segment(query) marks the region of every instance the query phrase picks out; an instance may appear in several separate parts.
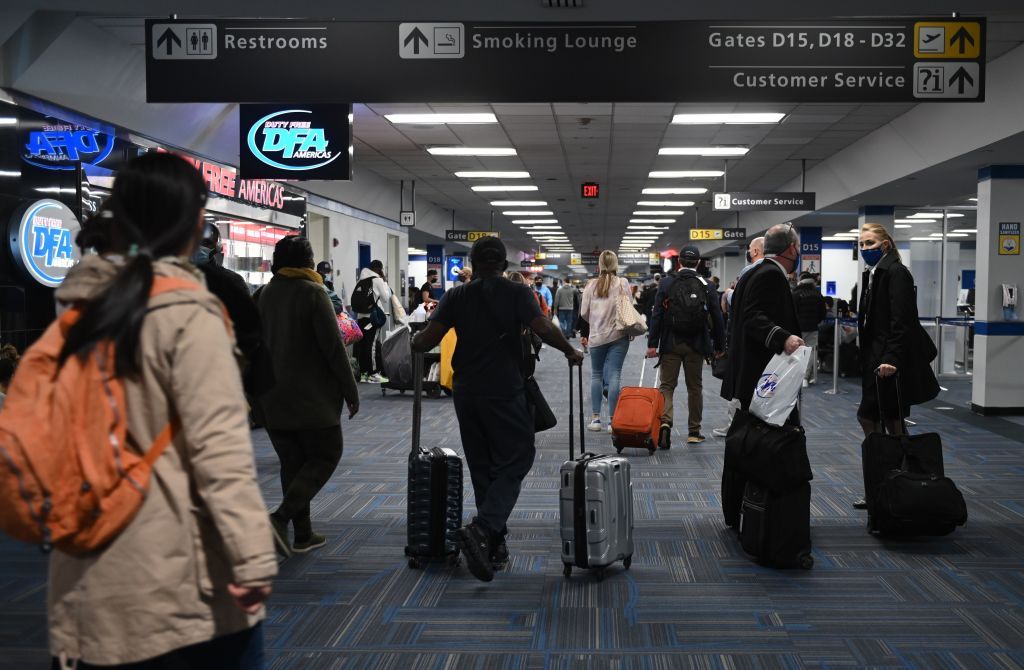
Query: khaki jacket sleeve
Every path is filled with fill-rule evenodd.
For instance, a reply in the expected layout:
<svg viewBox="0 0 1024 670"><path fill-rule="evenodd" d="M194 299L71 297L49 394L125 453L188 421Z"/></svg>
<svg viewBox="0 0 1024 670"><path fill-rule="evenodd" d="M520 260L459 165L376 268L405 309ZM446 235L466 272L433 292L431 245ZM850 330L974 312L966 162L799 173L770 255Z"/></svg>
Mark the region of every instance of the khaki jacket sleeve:
<svg viewBox="0 0 1024 670"><path fill-rule="evenodd" d="M205 504L222 539L236 582L240 584L271 579L276 574L277 567L266 508L257 483L246 405L231 343L221 316L197 305L188 316L179 323L171 364L171 392L184 434L189 464L193 472L197 492Z"/></svg>

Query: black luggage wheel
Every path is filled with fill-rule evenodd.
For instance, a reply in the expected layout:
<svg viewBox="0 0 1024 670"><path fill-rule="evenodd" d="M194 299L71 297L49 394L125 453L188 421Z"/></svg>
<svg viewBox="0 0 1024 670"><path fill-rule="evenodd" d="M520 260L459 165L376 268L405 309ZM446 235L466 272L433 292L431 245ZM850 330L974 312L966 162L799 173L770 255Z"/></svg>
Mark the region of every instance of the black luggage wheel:
<svg viewBox="0 0 1024 670"><path fill-rule="evenodd" d="M632 557L631 555L626 557L623 561L623 565L626 570L628 571L631 566L632 561Z"/></svg>
<svg viewBox="0 0 1024 670"><path fill-rule="evenodd" d="M428 389L427 394L430 398L436 399L441 397L441 390L439 386L433 386Z"/></svg>
<svg viewBox="0 0 1024 670"><path fill-rule="evenodd" d="M621 447L616 447L616 452L621 455L623 448Z"/></svg>
<svg viewBox="0 0 1024 670"><path fill-rule="evenodd" d="M654 455L656 451L656 447L652 447L654 446L648 448L649 453L650 457Z"/></svg>
<svg viewBox="0 0 1024 670"><path fill-rule="evenodd" d="M424 567L424 563L420 560L416 558L410 558L408 562L408 567L411 569L421 569Z"/></svg>
<svg viewBox="0 0 1024 670"><path fill-rule="evenodd" d="M604 568L600 568L595 571L596 575L596 580L601 583L604 579L605 575L605 570Z"/></svg>
<svg viewBox="0 0 1024 670"><path fill-rule="evenodd" d="M813 568L815 562L812 555L808 554L800 558L799 567L805 570L809 570Z"/></svg>
<svg viewBox="0 0 1024 670"><path fill-rule="evenodd" d="M571 564L565 563L563 569L563 574L565 578L570 578L572 573L573 568Z"/></svg>

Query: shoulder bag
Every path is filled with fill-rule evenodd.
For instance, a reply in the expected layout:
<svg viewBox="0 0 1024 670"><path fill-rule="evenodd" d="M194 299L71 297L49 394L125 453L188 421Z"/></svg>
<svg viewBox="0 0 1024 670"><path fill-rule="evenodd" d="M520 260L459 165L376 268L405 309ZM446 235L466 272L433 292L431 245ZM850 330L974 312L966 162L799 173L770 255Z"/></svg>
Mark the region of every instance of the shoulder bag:
<svg viewBox="0 0 1024 670"><path fill-rule="evenodd" d="M645 334L648 330L645 318L635 309L626 289L619 283L620 290L615 297L615 329L624 331L627 337L633 337Z"/></svg>

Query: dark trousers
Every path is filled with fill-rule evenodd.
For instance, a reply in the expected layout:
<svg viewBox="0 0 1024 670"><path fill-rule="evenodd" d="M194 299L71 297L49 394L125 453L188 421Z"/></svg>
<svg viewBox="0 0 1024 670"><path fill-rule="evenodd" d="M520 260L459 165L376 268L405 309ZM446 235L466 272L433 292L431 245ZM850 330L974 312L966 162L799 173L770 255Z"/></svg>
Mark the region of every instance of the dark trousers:
<svg viewBox="0 0 1024 670"><path fill-rule="evenodd" d="M356 321L364 333L364 337L353 345L353 352L358 362L360 375L369 375L374 373L376 369L373 363L373 344L377 334L377 328L371 328L368 333L365 329L370 323L369 318L361 318Z"/></svg>
<svg viewBox="0 0 1024 670"><path fill-rule="evenodd" d="M453 393L454 406L459 423L461 439L476 498L477 515L474 521L485 527L493 535L506 533L506 523L517 501L523 480L531 469L535 455L533 423L523 390L514 394L495 397L456 388Z"/></svg>
<svg viewBox="0 0 1024 670"><path fill-rule="evenodd" d="M157 657L136 663L117 665L103 665L99 666L79 661L75 667L79 670L205 670L211 668L222 670L263 670L264 655L262 624L258 624L252 628L172 651ZM63 670L59 659L54 658L50 670Z"/></svg>
<svg viewBox="0 0 1024 670"><path fill-rule="evenodd" d="M335 470L342 455L343 447L341 427L339 425L328 428L297 431L267 430L280 462L280 476L284 498L274 514L282 519L293 522L296 542L307 540L312 533L310 514L310 502L329 479Z"/></svg>

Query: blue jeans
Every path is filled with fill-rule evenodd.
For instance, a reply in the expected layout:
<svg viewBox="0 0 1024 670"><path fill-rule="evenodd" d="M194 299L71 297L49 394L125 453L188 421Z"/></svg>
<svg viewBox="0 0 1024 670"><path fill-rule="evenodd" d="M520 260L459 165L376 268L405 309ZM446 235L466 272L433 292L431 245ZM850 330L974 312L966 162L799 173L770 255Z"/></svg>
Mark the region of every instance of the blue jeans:
<svg viewBox="0 0 1024 670"><path fill-rule="evenodd" d="M609 400L609 421L614 414L620 389L620 383L621 371L630 341L626 336L617 340L602 345L590 347L590 354L592 374L591 379L591 396L592 410L595 416L600 414L604 388L608 388Z"/></svg>
<svg viewBox="0 0 1024 670"><path fill-rule="evenodd" d="M557 315L562 332L566 339L570 339L572 335L573 325L573 317L574 311L572 310L558 309Z"/></svg>

